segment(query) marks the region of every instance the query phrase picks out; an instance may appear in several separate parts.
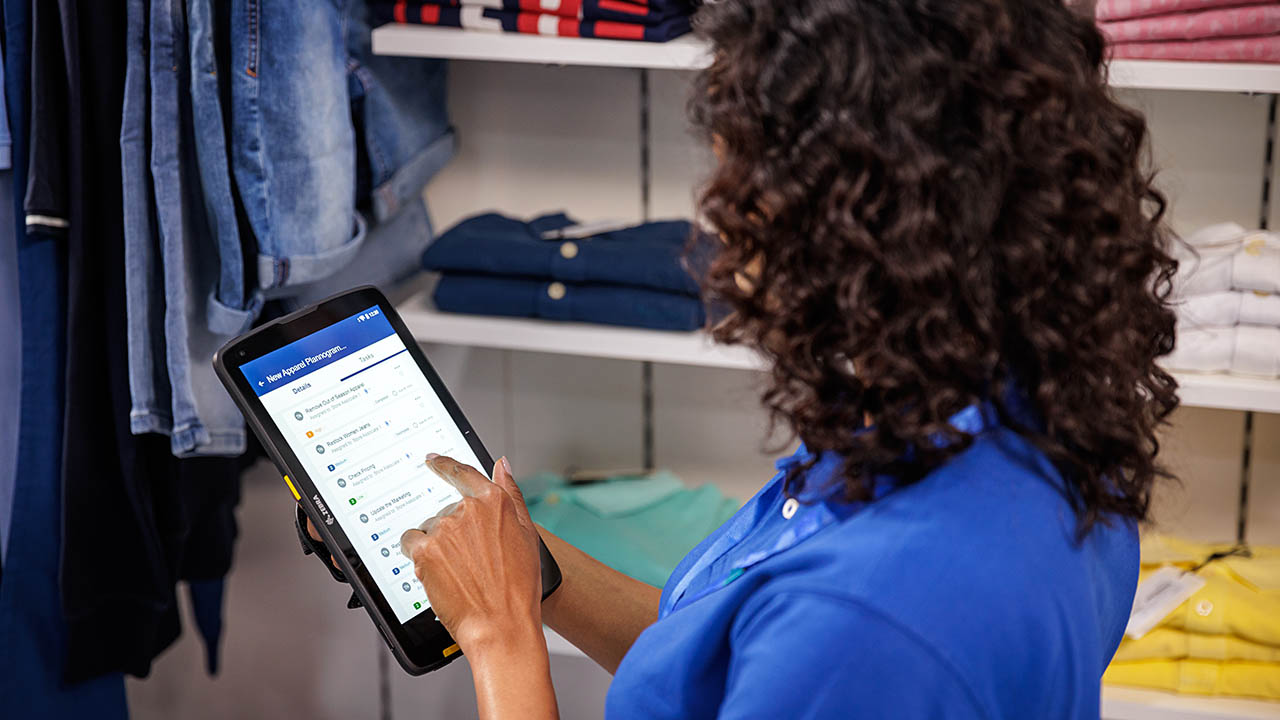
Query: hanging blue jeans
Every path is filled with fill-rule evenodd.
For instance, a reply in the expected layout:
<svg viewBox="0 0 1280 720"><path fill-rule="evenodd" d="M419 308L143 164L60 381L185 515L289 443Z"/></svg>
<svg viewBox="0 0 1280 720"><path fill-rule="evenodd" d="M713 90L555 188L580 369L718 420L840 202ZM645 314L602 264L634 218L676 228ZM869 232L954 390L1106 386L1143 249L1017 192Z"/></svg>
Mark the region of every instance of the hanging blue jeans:
<svg viewBox="0 0 1280 720"><path fill-rule="evenodd" d="M173 452L180 457L191 455L237 456L246 450L246 437L242 417L207 365L215 350L228 338L208 330L210 289L218 275L218 250L207 241L208 216L200 189L196 143L191 130L193 113L185 13L181 0L150 0L151 162L165 302L163 330L172 412L169 430ZM127 244L143 240L129 237Z"/></svg>

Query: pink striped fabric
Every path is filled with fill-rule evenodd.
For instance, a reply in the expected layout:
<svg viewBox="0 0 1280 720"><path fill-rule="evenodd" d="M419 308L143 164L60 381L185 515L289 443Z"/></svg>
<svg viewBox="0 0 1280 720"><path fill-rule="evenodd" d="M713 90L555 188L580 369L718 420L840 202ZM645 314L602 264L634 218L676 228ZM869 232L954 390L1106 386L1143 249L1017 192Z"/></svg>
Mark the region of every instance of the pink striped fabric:
<svg viewBox="0 0 1280 720"><path fill-rule="evenodd" d="M1280 34L1268 36L1184 41L1132 42L1113 44L1110 51L1113 58L1258 63L1280 63Z"/></svg>
<svg viewBox="0 0 1280 720"><path fill-rule="evenodd" d="M1224 8L1156 16L1121 21L1100 23L1100 28L1111 43L1217 38L1268 35L1280 32L1280 4Z"/></svg>
<svg viewBox="0 0 1280 720"><path fill-rule="evenodd" d="M1278 5L1272 0L1097 0L1096 16L1099 21L1109 21L1179 12L1203 10L1212 8L1248 5Z"/></svg>

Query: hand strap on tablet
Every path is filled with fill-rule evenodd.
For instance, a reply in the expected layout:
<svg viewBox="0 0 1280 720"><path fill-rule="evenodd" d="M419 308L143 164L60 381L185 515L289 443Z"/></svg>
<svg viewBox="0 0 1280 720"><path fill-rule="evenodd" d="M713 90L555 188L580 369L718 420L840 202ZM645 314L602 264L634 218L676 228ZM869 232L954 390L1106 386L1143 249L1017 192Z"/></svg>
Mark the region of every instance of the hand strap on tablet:
<svg viewBox="0 0 1280 720"><path fill-rule="evenodd" d="M347 583L344 573L332 563L330 552L322 541L316 540L306 531L307 517L300 504L295 504L295 526L304 555L315 555L329 572L333 579L339 582ZM354 591L347 603L349 610L364 607Z"/></svg>

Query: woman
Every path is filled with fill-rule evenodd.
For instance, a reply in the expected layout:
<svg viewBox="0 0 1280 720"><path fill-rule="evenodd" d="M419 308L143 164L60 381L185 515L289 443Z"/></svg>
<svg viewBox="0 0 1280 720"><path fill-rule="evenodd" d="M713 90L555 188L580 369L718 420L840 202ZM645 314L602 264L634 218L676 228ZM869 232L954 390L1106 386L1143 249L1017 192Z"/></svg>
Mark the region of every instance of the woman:
<svg viewBox="0 0 1280 720"><path fill-rule="evenodd" d="M455 511L402 538L439 616L469 657L483 718L548 718L557 714L541 624L554 628L614 675L606 717L1098 718L1099 679L1126 626L1138 568L1137 524L1147 517L1152 484L1165 474L1156 463L1156 431L1177 404L1175 382L1154 363L1172 347L1174 320L1165 303L1174 264L1164 250L1163 201L1143 169L1144 119L1110 99L1103 69L1104 43L1091 21L1052 0L723 0L702 9L699 28L715 49L693 101L695 118L720 158L701 199L702 213L724 239L707 284L734 312L715 332L720 340L757 347L772 362L764 404L804 445L736 516L688 555L661 591L613 572L544 530L541 534L563 570L563 587L540 605L537 535L504 459L493 482L447 458L431 456L427 464L468 496Z"/></svg>

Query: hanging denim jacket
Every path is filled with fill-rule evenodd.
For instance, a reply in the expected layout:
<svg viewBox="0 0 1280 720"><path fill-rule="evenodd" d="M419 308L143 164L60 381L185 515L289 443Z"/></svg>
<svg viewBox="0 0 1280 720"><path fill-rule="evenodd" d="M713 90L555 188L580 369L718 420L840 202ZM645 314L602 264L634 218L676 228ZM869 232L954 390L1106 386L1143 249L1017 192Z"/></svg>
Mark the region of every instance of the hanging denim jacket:
<svg viewBox="0 0 1280 720"><path fill-rule="evenodd" d="M454 143L445 108L445 64L439 60L372 57L365 4L358 0L289 5L237 0L222 6L207 0L155 0L146 29L131 35L122 137L129 297L129 346L132 431L168 433L177 455L237 455L245 448L244 422L208 366L214 349L252 324L266 299L324 295L350 280L352 262L368 268L409 267L432 236L420 192L452 155ZM386 283L397 278L371 269L356 281ZM145 16L145 7L138 3L133 16Z"/></svg>
<svg viewBox="0 0 1280 720"><path fill-rule="evenodd" d="M372 56L366 6L360 0L297 4L236 0L231 3L231 167L258 245L257 267L259 287L268 291L320 280L350 261L365 239L367 221L357 213L351 199L357 196L357 144L366 157L373 220L380 222L394 216L452 156L454 140L444 108L445 68L443 61Z"/></svg>

